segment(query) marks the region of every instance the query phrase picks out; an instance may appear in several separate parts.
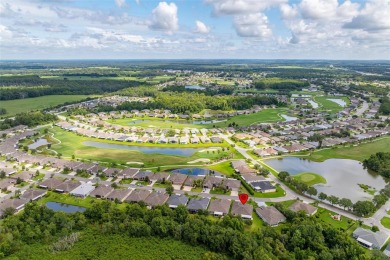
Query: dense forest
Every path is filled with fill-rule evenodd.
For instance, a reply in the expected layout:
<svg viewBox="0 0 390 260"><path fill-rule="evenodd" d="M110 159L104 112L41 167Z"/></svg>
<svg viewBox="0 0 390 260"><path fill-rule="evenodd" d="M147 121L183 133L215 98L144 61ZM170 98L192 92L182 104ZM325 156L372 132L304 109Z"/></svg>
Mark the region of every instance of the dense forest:
<svg viewBox="0 0 390 260"><path fill-rule="evenodd" d="M252 96L248 97L236 96L208 96L203 93L191 92L159 92L154 94L154 100L147 103L141 102L126 102L116 107L106 106L102 106L98 108L98 112L106 112L116 110L131 110L135 109L139 110L146 109L168 109L175 113L198 113L204 109L222 110L226 111L231 110L238 110L249 109L256 105L266 105L285 106L285 104L279 102L275 97L265 96Z"/></svg>
<svg viewBox="0 0 390 260"><path fill-rule="evenodd" d="M381 114L386 115L390 115L390 100L386 97L379 100L381 101L381 105L378 112Z"/></svg>
<svg viewBox="0 0 390 260"><path fill-rule="evenodd" d="M371 154L370 158L366 159L362 162L364 167L374 171L385 177L390 178L390 153L380 152L377 153L372 155Z"/></svg>
<svg viewBox="0 0 390 260"><path fill-rule="evenodd" d="M28 98L49 95L78 95L101 94L109 92L113 92L122 89L135 86L139 86L141 83L137 81L114 80L104 79L92 81L88 80L74 80L46 78L42 78L36 75L27 76L0 76L0 100L7 100Z"/></svg>
<svg viewBox="0 0 390 260"><path fill-rule="evenodd" d="M261 90L268 89L272 89L285 92L287 91L302 90L300 89L310 86L309 82L305 81L293 80L286 80L278 78L264 78L266 79L259 80L254 83L254 87L257 89Z"/></svg>
<svg viewBox="0 0 390 260"><path fill-rule="evenodd" d="M6 119L2 121L0 121L0 130L2 130L6 129L20 125L26 125L30 127L41 125L53 122L57 120L58 120L58 116L47 113L45 113L38 111L40 112L36 112L22 113L15 116L14 119Z"/></svg>
<svg viewBox="0 0 390 260"><path fill-rule="evenodd" d="M88 254L91 259L99 258L99 250L95 250L100 243L101 234L108 236L137 237L168 239L173 239L195 246L205 246L211 251L205 254L204 259L228 259L224 255L234 259L366 259L380 259L381 253L376 251L368 252L361 247L347 234L326 224L319 223L315 218L307 217L302 213L297 214L292 212L280 205L277 207L286 215L289 224L285 225L279 229L263 227L258 231L248 233L243 231L246 224L238 217L227 216L217 221L208 218L205 211L191 216L183 205L173 210L164 205L151 210L138 204L131 204L121 209L113 202L104 201L95 203L83 213L67 214L63 212L56 212L32 202L26 206L23 212L17 215L7 217L1 224L2 230L0 234L0 251L3 256L19 256L21 252L28 252L30 259L46 259L58 253L70 250L78 243L89 244ZM48 249L36 255L30 249L43 245ZM113 259L122 255L123 248L117 246L117 251L111 253ZM181 258L187 258L182 253ZM97 235L87 235L92 233Z"/></svg>

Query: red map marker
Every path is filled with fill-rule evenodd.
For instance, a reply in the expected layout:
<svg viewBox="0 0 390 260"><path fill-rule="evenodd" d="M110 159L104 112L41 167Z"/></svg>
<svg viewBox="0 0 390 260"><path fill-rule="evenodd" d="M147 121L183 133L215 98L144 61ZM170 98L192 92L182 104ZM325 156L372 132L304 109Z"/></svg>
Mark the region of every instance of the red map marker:
<svg viewBox="0 0 390 260"><path fill-rule="evenodd" d="M243 194L239 194L239 199L243 205L244 204L247 202L248 198L248 194L247 194L241 193Z"/></svg>

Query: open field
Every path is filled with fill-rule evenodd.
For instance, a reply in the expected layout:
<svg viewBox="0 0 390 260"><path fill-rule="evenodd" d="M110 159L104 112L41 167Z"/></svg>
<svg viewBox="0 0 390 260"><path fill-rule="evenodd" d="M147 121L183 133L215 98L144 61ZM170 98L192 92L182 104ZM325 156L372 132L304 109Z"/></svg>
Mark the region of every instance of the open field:
<svg viewBox="0 0 390 260"><path fill-rule="evenodd" d="M381 224L385 227L389 229L390 229L390 218L386 217L383 217L381 220Z"/></svg>
<svg viewBox="0 0 390 260"><path fill-rule="evenodd" d="M47 96L43 96L34 98L29 98L23 99L0 101L0 107L7 109L7 114L2 116L12 116L19 113L32 111L35 110L39 110L54 106L68 102L72 102L81 100L92 96L84 95L51 95Z"/></svg>
<svg viewBox="0 0 390 260"><path fill-rule="evenodd" d="M371 142L363 143L357 146L347 145L344 147L340 147L325 149L320 150L312 152L310 156L304 157L311 160L316 161L322 161L333 158L350 159L361 161L370 157L370 155L379 152L390 152L390 136L384 136L386 137L379 138ZM307 153L298 153L295 155L304 154L308 154Z"/></svg>
<svg viewBox="0 0 390 260"><path fill-rule="evenodd" d="M315 98L314 96L314 101L318 103L320 107L319 108L320 110L324 110L329 111L332 113L334 113L342 110L344 108L335 102L328 100L329 99L341 99L345 101L347 107L350 103L350 99L345 96L316 96Z"/></svg>
<svg viewBox="0 0 390 260"><path fill-rule="evenodd" d="M243 158L234 148L229 147L226 143L222 144L198 145L173 145L167 144L163 145L155 144L141 144L141 146L146 146L165 147L176 148L195 147L199 148L206 147L225 147L231 150L219 153L215 152L199 151L192 155L187 157L181 156L162 154L158 154L158 156L152 156L156 154L148 154L138 151L107 148L99 148L83 145L83 142L90 141L113 144L120 144L126 146L123 142L102 140L80 136L70 132L67 132L57 127L49 130L54 133L54 137L61 141L61 143L52 145L51 149L56 151L64 156L70 158L73 154L77 158L87 159L95 161L100 161L110 163L122 164L124 165L128 162L143 162L145 167L153 167L167 165L184 165L188 162L198 159L205 158L212 160L217 159L224 155L233 153L234 158Z"/></svg>
<svg viewBox="0 0 390 260"><path fill-rule="evenodd" d="M295 175L294 174L294 178L310 186L321 183L326 184L326 179L320 175L314 173L308 172L302 172L302 173Z"/></svg>
<svg viewBox="0 0 390 260"><path fill-rule="evenodd" d="M217 171L224 174L228 176L230 176L234 174L234 170L231 166L231 162L230 161L227 161L217 164L205 167L206 168Z"/></svg>

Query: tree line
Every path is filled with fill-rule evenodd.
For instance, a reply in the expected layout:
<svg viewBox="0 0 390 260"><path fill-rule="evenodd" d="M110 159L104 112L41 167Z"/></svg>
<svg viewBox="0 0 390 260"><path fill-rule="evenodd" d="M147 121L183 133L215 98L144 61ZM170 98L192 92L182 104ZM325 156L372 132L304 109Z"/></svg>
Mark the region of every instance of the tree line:
<svg viewBox="0 0 390 260"><path fill-rule="evenodd" d="M50 123L58 120L58 117L55 115L38 111L39 112L34 112L22 113L18 114L13 118L15 119L6 119L2 121L0 121L0 130L2 130L6 129L20 125L25 125L31 127L44 124Z"/></svg>
<svg viewBox="0 0 390 260"><path fill-rule="evenodd" d="M256 105L262 106L266 105L285 106L285 104L278 101L275 97L265 96L252 96L248 97L234 96L208 96L203 93L173 92L160 92L155 94L155 98L149 102L125 102L115 107L109 106L100 106L97 110L97 112L104 112L118 110L127 110L129 111L134 109L138 110L147 109L166 109L171 110L172 113L198 113L205 109L222 110L226 111L231 110L240 110L249 109Z"/></svg>
<svg viewBox="0 0 390 260"><path fill-rule="evenodd" d="M384 177L389 178L390 178L390 153L380 152L377 153L372 155L367 159L364 160L363 163L364 168L367 168L371 170L376 172Z"/></svg>
<svg viewBox="0 0 390 260"><path fill-rule="evenodd" d="M307 217L302 213L295 213L282 206L277 206L287 217L288 223L280 229L276 229L266 226L255 232L244 232L245 224L241 218L228 215L216 221L207 217L207 212L201 211L191 216L183 205L173 210L164 205L149 210L142 204L130 204L119 208L115 202L103 201L99 202L95 201L84 213L67 214L63 212L55 212L42 205L31 203L27 205L22 213L8 217L1 223L2 231L0 235L0 251L3 257L12 255L36 243L42 243L51 247L58 246L58 241L69 240L73 243L76 239L71 239L74 233L93 232L97 234L118 235L125 237L145 237L172 238L195 246L200 245L206 247L211 251L225 254L233 259L378 259L378 252L367 252L362 248L347 234L325 223L318 222L315 218ZM207 259L226 259L220 257ZM68 248L65 244L60 247Z"/></svg>
<svg viewBox="0 0 390 260"><path fill-rule="evenodd" d="M76 80L58 79L42 78L36 75L30 76L4 76L0 77L0 100L8 100L28 98L49 95L81 95L100 94L117 91L125 88L138 86L142 84L137 81L128 81L104 79L100 80Z"/></svg>

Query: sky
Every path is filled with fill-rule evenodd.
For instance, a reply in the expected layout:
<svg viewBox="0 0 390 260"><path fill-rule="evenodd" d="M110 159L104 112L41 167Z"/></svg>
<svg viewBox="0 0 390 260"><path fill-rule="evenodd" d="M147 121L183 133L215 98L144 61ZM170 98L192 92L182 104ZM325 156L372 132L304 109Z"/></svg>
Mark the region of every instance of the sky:
<svg viewBox="0 0 390 260"><path fill-rule="evenodd" d="M175 0L171 1L139 0L0 0L0 60L19 59L23 60L32 59L331 59L344 60L377 59L390 60L390 0Z"/></svg>

